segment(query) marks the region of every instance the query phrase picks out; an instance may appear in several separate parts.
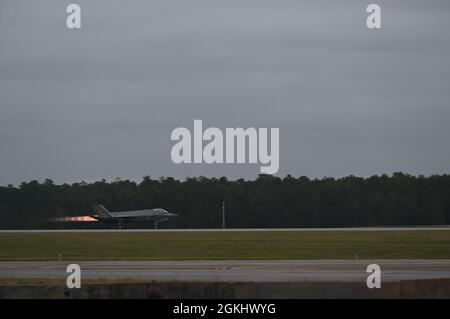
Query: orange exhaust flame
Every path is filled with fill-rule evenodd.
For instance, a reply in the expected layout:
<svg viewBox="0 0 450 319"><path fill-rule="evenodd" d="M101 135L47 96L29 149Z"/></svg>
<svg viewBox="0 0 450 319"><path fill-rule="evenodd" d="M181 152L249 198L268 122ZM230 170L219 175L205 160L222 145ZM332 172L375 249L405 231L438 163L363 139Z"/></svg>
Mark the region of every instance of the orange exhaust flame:
<svg viewBox="0 0 450 319"><path fill-rule="evenodd" d="M98 221L94 218L90 216L75 216L73 217L58 217L50 219L50 221L55 222L94 222Z"/></svg>

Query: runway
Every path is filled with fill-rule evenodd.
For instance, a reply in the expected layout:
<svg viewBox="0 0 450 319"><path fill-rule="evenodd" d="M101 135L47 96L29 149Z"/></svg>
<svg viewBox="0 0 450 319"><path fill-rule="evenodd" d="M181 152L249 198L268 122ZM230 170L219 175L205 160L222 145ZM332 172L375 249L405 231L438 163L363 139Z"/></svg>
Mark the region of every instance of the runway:
<svg viewBox="0 0 450 319"><path fill-rule="evenodd" d="M129 233L156 232L334 232L338 231L347 232L367 232L390 231L419 231L442 230L450 230L450 226L430 226L428 227L356 227L334 228L256 228L212 229L55 229L23 230L0 230L0 234L17 233L82 233L97 232L101 233L120 232L124 233L129 232Z"/></svg>
<svg viewBox="0 0 450 319"><path fill-rule="evenodd" d="M238 260L230 261L96 261L62 262L52 261L22 261L0 262L0 278L17 278L60 279L65 283L67 265L75 263L81 266L82 279L125 279L153 281L242 282L365 282L368 276L366 269L369 264L378 264L381 268L381 277L383 282L398 282L402 280L429 279L437 279L450 278L450 260L269 260L247 261Z"/></svg>

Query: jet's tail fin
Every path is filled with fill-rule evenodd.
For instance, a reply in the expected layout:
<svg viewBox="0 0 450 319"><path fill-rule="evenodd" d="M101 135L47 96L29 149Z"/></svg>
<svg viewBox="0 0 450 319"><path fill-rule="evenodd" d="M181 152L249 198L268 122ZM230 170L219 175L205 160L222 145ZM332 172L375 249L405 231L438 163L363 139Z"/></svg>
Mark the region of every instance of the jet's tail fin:
<svg viewBox="0 0 450 319"><path fill-rule="evenodd" d="M102 218L111 218L113 217L109 211L102 205L101 204L97 204L92 206L93 209L98 216Z"/></svg>

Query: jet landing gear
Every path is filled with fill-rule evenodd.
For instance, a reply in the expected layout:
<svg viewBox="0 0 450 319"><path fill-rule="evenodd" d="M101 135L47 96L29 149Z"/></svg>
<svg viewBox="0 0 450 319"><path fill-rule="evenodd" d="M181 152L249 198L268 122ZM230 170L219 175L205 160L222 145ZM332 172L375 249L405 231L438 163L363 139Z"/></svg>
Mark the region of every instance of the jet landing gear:
<svg viewBox="0 0 450 319"><path fill-rule="evenodd" d="M154 222L154 229L158 229L158 225L161 221L162 222L169 220L166 218L162 218L157 220Z"/></svg>
<svg viewBox="0 0 450 319"><path fill-rule="evenodd" d="M121 230L122 228L122 223L120 220L118 223L118 229Z"/></svg>

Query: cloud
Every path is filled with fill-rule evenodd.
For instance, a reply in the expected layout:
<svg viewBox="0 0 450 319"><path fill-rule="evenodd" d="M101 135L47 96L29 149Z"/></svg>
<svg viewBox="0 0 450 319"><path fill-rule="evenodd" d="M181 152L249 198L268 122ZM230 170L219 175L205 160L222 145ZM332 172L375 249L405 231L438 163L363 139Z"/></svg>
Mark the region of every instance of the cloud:
<svg viewBox="0 0 450 319"><path fill-rule="evenodd" d="M383 30L369 31L365 26L365 6L359 1L267 1L253 0L209 1L205 0L183 1L77 1L82 9L82 29L76 31L65 28L65 4L55 0L31 1L7 1L0 4L0 184L17 183L25 180L51 178L57 181L93 180L100 178L139 178L144 175L183 177L187 175L227 176L231 178L257 176L258 165L176 165L170 162L170 132L178 126L192 127L194 118L202 118L205 126L228 127L280 127L280 175L288 174L316 176L371 175L401 170L416 174L444 173L449 171L450 95L447 87L450 79L449 51L450 4L446 1L378 1L382 8Z"/></svg>

